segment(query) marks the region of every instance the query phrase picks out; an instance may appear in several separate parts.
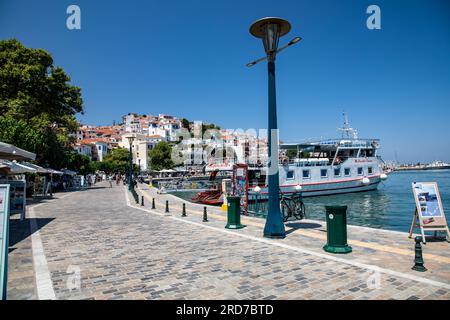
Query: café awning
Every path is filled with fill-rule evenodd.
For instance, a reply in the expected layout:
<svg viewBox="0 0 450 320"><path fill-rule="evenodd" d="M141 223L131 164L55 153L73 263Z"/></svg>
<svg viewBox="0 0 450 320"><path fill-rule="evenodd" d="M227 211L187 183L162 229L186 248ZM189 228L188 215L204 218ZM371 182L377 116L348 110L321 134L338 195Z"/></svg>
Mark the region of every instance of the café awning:
<svg viewBox="0 0 450 320"><path fill-rule="evenodd" d="M37 170L33 168L27 166L16 162L17 161L9 161L5 160L0 164L3 166L5 166L10 169L10 174L18 174L29 173L33 173L37 172Z"/></svg>
<svg viewBox="0 0 450 320"><path fill-rule="evenodd" d="M73 176L77 174L77 172L71 170L65 169L62 173L66 175L70 175Z"/></svg>
<svg viewBox="0 0 450 320"><path fill-rule="evenodd" d="M13 145L2 142L0 142L0 159L9 160L35 160L36 156L35 154L25 150L19 148Z"/></svg>
<svg viewBox="0 0 450 320"><path fill-rule="evenodd" d="M31 168L35 169L37 173L52 173L48 171L48 169L38 166L38 165L26 162L23 162L22 164L30 168Z"/></svg>

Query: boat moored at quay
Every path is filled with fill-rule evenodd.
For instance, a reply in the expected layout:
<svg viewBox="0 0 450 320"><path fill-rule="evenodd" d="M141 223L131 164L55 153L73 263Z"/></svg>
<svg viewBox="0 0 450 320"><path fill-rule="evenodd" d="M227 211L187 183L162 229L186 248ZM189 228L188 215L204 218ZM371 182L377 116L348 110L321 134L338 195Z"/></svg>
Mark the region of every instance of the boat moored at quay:
<svg viewBox="0 0 450 320"><path fill-rule="evenodd" d="M297 143L283 143L279 145L279 158L278 169L280 194L289 194L301 192L302 197L319 196L376 190L379 184L388 177L382 168L386 165L377 153L379 148L379 139L365 139L359 138L356 129L351 128L346 116L343 127L339 129L342 133L342 138L312 141ZM246 198L250 202L267 198L268 192L268 167L260 162L251 164L242 159L236 158L234 162L217 162L208 164L205 171L210 172L215 177L219 171L222 179L216 180L215 187L199 193L191 200L207 204L222 204L225 196L231 194L238 194ZM230 181L227 188L227 183L223 183L224 179ZM235 176L240 174L240 178L236 180Z"/></svg>
<svg viewBox="0 0 450 320"><path fill-rule="evenodd" d="M339 129L342 133L342 137L338 139L330 139L300 143L286 143L280 145L280 158L279 171L280 193L285 194L295 193L301 190L303 197L328 195L376 190L380 182L388 178L382 169L383 161L377 154L379 139L364 139L358 138L357 131L350 126L345 116L344 126ZM254 189L258 184L261 196L267 194L267 185L265 181L265 169L259 171L249 168L249 190ZM253 200L250 192L248 200Z"/></svg>

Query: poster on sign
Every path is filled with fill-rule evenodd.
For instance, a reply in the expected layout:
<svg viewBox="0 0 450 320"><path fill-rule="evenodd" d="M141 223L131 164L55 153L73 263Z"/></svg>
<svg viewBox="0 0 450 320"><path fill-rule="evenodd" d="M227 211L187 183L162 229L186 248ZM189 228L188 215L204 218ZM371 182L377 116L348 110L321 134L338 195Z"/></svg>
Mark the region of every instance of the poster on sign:
<svg viewBox="0 0 450 320"><path fill-rule="evenodd" d="M248 165L244 164L237 164L233 166L233 195L240 197L241 209L246 216L248 212Z"/></svg>
<svg viewBox="0 0 450 320"><path fill-rule="evenodd" d="M445 231L449 239L450 235L448 228L438 187L437 182L414 182L412 185L413 192L416 204L414 216L410 231L410 237L412 237L413 230L415 227L419 227L421 231L423 242L426 243L424 231Z"/></svg>

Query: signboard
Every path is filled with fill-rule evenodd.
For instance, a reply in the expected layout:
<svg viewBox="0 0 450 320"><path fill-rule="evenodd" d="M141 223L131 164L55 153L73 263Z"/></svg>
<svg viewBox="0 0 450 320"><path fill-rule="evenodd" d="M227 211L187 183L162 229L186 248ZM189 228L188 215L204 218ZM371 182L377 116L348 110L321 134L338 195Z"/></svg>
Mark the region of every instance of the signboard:
<svg viewBox="0 0 450 320"><path fill-rule="evenodd" d="M240 203L241 201L241 207L244 211L244 215L248 213L248 165L244 164L237 164L233 166L233 195L241 198Z"/></svg>
<svg viewBox="0 0 450 320"><path fill-rule="evenodd" d="M410 231L410 238L412 235L414 227L419 227L421 231L423 242L426 243L424 231L445 231L450 240L450 235L447 224L439 191L438 186L436 182L412 182L412 187L416 205L414 216Z"/></svg>
<svg viewBox="0 0 450 320"><path fill-rule="evenodd" d="M0 185L0 297L2 300L6 300L7 288L7 268L9 240L9 211L10 185Z"/></svg>

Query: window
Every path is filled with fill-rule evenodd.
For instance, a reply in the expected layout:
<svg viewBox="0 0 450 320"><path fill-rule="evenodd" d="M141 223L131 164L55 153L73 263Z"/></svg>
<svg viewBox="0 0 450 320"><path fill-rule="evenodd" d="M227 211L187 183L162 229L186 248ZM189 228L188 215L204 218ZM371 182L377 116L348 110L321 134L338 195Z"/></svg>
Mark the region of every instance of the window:
<svg viewBox="0 0 450 320"><path fill-rule="evenodd" d="M344 175L346 176L350 176L350 168L345 168L344 171Z"/></svg>
<svg viewBox="0 0 450 320"><path fill-rule="evenodd" d="M358 175L363 175L363 168L362 167L358 167L357 171Z"/></svg>
<svg viewBox="0 0 450 320"><path fill-rule="evenodd" d="M306 178L310 178L310 171L308 170L303 170L302 174L303 178L308 179Z"/></svg>
<svg viewBox="0 0 450 320"><path fill-rule="evenodd" d="M288 170L290 171L287 171L286 175L286 179L290 179L288 180L294 179L294 171L292 170Z"/></svg>
<svg viewBox="0 0 450 320"><path fill-rule="evenodd" d="M340 168L335 168L334 171L334 175L335 177L339 177L340 175Z"/></svg>
<svg viewBox="0 0 450 320"><path fill-rule="evenodd" d="M322 178L326 178L328 175L328 170L326 169L321 169L321 176Z"/></svg>
<svg viewBox="0 0 450 320"><path fill-rule="evenodd" d="M373 174L373 168L372 167L368 167L368 173L369 175Z"/></svg>

